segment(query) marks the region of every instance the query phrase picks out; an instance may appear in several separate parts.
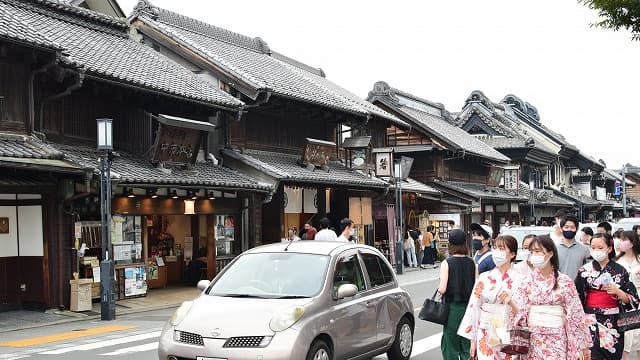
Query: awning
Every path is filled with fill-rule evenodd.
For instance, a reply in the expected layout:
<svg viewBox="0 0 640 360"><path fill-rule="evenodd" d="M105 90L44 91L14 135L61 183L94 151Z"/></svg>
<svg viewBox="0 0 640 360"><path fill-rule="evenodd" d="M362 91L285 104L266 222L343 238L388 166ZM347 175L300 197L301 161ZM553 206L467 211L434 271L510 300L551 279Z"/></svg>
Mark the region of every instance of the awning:
<svg viewBox="0 0 640 360"><path fill-rule="evenodd" d="M406 180L402 181L401 188L402 192L412 192L420 194L440 196L441 192L432 187L428 185L411 178L407 178ZM391 178L382 178L390 183L391 187L394 191L396 187L396 182Z"/></svg>
<svg viewBox="0 0 640 360"><path fill-rule="evenodd" d="M84 173L84 168L68 161L62 160L52 159L30 158L0 157L0 166L5 167L28 169L44 171L48 171L68 173Z"/></svg>
<svg viewBox="0 0 640 360"><path fill-rule="evenodd" d="M419 145L408 145L389 147L375 148L371 151L374 153L383 152L381 153L390 152L400 153L419 152L429 152L433 150L433 145L423 145L417 144Z"/></svg>
<svg viewBox="0 0 640 360"><path fill-rule="evenodd" d="M484 184L450 181L435 179L433 185L440 191L448 193L457 193L465 195L476 200L495 200L523 203L529 201L528 197L523 194L517 193L515 191L497 187L492 187Z"/></svg>
<svg viewBox="0 0 640 360"><path fill-rule="evenodd" d="M157 118L158 122L166 125L203 131L210 132L214 131L216 128L213 124L206 122L182 118L161 114Z"/></svg>

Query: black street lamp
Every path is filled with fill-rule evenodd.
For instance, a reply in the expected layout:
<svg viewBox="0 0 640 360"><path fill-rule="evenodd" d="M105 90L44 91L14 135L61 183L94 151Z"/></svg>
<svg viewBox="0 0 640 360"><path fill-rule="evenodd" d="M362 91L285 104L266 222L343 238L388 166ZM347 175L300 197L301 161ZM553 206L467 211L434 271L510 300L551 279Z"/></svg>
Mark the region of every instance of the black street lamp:
<svg viewBox="0 0 640 360"><path fill-rule="evenodd" d="M403 223L402 183L402 181L407 179L411 169L413 161L413 158L405 156L401 156L401 158L395 160L394 165L395 189L396 226L396 232L397 236L396 243L396 250L397 254L396 259L396 274L403 274L404 255L405 253L403 243L404 238Z"/></svg>
<svg viewBox="0 0 640 360"><path fill-rule="evenodd" d="M115 303L113 290L114 278L114 263L111 254L111 192L112 194L110 172L113 146L112 141L112 119L97 119L97 150L102 151L100 159L100 193L102 234L101 232L102 259L100 266L101 300L101 320L115 320Z"/></svg>

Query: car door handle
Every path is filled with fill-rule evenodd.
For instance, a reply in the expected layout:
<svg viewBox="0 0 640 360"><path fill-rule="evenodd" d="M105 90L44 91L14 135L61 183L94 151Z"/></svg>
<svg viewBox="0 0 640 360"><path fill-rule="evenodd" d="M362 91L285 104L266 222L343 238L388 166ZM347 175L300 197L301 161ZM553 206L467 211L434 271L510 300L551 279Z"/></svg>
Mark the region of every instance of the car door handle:
<svg viewBox="0 0 640 360"><path fill-rule="evenodd" d="M390 296L395 300L400 300L402 297L402 295L398 294L394 294Z"/></svg>
<svg viewBox="0 0 640 360"><path fill-rule="evenodd" d="M375 303L371 301L367 301L366 303L365 301L365 306L368 308L374 307L375 305Z"/></svg>

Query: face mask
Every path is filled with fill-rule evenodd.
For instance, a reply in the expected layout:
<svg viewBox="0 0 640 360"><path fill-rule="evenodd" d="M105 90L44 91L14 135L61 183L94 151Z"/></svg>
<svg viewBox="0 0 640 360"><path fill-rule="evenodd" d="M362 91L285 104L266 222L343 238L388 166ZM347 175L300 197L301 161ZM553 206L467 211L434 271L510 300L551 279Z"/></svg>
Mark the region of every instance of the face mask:
<svg viewBox="0 0 640 360"><path fill-rule="evenodd" d="M538 269L540 269L544 268L547 264L549 260L545 259L545 255L531 255L529 260L534 267Z"/></svg>
<svg viewBox="0 0 640 360"><path fill-rule="evenodd" d="M530 252L528 249L523 249L519 251L522 255L522 259L525 261L529 260Z"/></svg>
<svg viewBox="0 0 640 360"><path fill-rule="evenodd" d="M590 253L592 258L597 261L600 262L607 258L608 255L606 251L602 250L591 250L591 252Z"/></svg>
<svg viewBox="0 0 640 360"><path fill-rule="evenodd" d="M633 248L633 244L628 240L624 240L619 242L619 250L625 252Z"/></svg>
<svg viewBox="0 0 640 360"><path fill-rule="evenodd" d="M482 240L474 239L473 242L473 249L475 250L479 250L483 247Z"/></svg>
<svg viewBox="0 0 640 360"><path fill-rule="evenodd" d="M620 245L620 241L622 241L618 238L614 238L614 249L619 249Z"/></svg>
<svg viewBox="0 0 640 360"><path fill-rule="evenodd" d="M563 230L562 233L564 238L569 239L574 239L576 235L577 232L575 231Z"/></svg>
<svg viewBox="0 0 640 360"><path fill-rule="evenodd" d="M500 266L506 263L507 261L506 252L501 250L494 250L492 253L492 258L496 266Z"/></svg>

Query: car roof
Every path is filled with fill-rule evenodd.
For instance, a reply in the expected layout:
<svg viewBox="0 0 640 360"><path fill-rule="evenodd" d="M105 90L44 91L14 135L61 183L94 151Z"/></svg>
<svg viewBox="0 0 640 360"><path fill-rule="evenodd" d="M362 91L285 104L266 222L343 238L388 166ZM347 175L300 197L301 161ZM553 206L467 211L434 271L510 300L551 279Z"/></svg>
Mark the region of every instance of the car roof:
<svg viewBox="0 0 640 360"><path fill-rule="evenodd" d="M336 252L341 252L348 249L355 248L363 248L376 250L375 248L365 245L334 241L302 240L298 241L288 242L282 242L255 247L246 251L245 254L256 253L266 253L283 252L287 252L304 253L324 255L331 255Z"/></svg>

